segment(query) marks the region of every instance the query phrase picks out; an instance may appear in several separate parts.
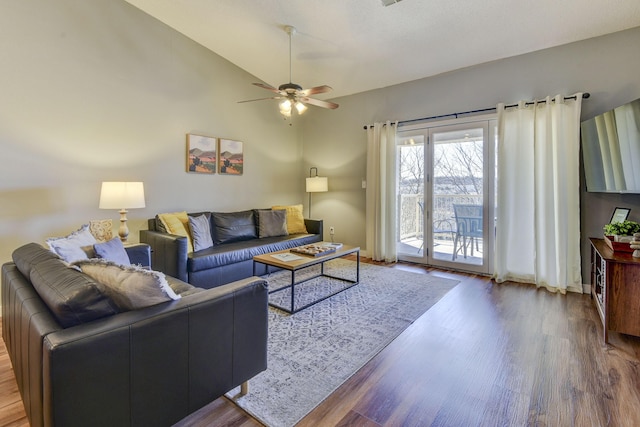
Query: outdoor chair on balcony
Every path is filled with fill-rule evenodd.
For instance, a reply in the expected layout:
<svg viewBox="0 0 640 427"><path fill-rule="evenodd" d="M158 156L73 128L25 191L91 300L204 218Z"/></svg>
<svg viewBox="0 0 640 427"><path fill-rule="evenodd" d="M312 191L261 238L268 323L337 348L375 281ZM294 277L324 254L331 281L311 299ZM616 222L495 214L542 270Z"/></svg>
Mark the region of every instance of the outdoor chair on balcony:
<svg viewBox="0 0 640 427"><path fill-rule="evenodd" d="M444 234L449 236L451 241L453 242L455 238L455 225L451 220L447 219L443 219L439 220L435 220L432 225L432 234L434 239L433 246L439 245L435 241L436 236ZM421 211L422 217L424 217L424 202L419 200L418 204ZM418 252L421 252L424 246L424 235L422 235L423 240Z"/></svg>
<svg viewBox="0 0 640 427"><path fill-rule="evenodd" d="M456 227L456 233L454 239L454 246L452 260L456 259L458 252L462 251L464 258L467 258L468 249L470 251L470 255L474 257L474 244L476 250L479 250L479 244L483 236L482 225L483 205L471 205L453 204Z"/></svg>
<svg viewBox="0 0 640 427"><path fill-rule="evenodd" d="M446 219L438 220L433 222L433 231L434 240L437 235L445 235L450 238L451 242L455 241L455 226L452 220ZM437 244L434 241L434 246Z"/></svg>

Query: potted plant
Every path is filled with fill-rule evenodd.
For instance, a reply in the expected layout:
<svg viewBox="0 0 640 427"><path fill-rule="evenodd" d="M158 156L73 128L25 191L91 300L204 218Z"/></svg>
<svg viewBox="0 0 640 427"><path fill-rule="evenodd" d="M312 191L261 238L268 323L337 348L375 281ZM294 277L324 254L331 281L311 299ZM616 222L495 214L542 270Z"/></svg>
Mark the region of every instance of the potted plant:
<svg viewBox="0 0 640 427"><path fill-rule="evenodd" d="M619 250L633 252L628 243L633 239L633 234L640 232L640 223L629 220L623 220L625 221L615 222L608 224L603 227L606 242L614 251Z"/></svg>
<svg viewBox="0 0 640 427"><path fill-rule="evenodd" d="M640 231L640 224L634 221L628 220L623 220L625 221L611 223L604 226L604 231L606 236L633 236L633 234Z"/></svg>

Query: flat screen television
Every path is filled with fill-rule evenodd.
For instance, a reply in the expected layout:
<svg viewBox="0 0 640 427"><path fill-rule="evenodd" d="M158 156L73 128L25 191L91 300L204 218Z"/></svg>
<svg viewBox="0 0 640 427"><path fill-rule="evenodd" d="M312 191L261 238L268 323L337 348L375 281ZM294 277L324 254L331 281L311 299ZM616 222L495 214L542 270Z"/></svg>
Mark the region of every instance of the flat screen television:
<svg viewBox="0 0 640 427"><path fill-rule="evenodd" d="M624 193L640 193L640 98L581 123L581 139L587 192Z"/></svg>

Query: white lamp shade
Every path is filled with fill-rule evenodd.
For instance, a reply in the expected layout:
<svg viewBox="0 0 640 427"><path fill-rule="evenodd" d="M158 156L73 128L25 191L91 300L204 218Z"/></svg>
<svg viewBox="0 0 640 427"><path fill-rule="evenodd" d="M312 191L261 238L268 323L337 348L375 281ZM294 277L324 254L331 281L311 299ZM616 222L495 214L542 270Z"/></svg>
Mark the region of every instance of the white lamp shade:
<svg viewBox="0 0 640 427"><path fill-rule="evenodd" d="M315 176L306 178L306 192L310 193L315 192L328 192L328 177L323 177Z"/></svg>
<svg viewBox="0 0 640 427"><path fill-rule="evenodd" d="M145 203L143 182L103 182L101 190L99 206L100 209L120 209L141 208L145 208Z"/></svg>

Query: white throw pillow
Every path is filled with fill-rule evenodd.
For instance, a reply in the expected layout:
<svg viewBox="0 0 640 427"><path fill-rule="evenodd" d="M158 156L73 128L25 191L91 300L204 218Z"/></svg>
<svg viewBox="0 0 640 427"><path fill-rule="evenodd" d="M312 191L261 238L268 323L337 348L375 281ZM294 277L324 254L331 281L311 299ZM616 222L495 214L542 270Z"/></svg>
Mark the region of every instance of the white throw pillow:
<svg viewBox="0 0 640 427"><path fill-rule="evenodd" d="M87 259L88 256L84 248L88 248L89 250L93 250L93 246L96 242L95 238L91 233L89 229L89 224L85 224L79 229L66 236L62 237L48 238L46 242L51 250L67 262L70 263L77 260Z"/></svg>

